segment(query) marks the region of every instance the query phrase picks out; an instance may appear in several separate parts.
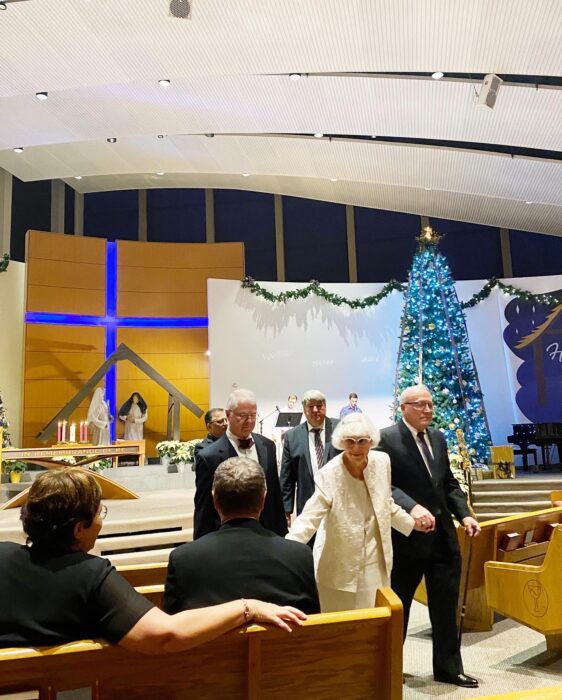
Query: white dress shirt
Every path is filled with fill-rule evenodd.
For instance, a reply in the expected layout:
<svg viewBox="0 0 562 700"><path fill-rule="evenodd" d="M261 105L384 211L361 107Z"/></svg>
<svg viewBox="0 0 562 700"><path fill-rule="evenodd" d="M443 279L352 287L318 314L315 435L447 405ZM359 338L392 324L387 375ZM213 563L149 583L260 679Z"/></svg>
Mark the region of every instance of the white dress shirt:
<svg viewBox="0 0 562 700"><path fill-rule="evenodd" d="M238 455L239 456L246 457L254 460L259 463L259 461L256 447L254 442L249 449L244 449L240 448L239 443L239 438L232 433L228 428L226 432L227 437ZM249 438L253 439L252 435L250 435Z"/></svg>

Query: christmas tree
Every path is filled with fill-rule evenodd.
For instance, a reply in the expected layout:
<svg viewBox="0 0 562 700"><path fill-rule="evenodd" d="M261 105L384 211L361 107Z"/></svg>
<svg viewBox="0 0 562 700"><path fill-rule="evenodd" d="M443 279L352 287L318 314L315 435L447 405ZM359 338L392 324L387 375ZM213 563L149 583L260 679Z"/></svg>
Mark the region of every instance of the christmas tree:
<svg viewBox="0 0 562 700"><path fill-rule="evenodd" d="M435 407L433 426L443 431L450 450L458 453L457 428L463 430L471 462L487 463L489 446L491 442L479 379L470 347L464 314L457 296L450 270L445 257L436 249L440 237L428 226L418 239L419 246L414 257L404 302L395 386L396 396L394 411L396 420L399 411L398 397L405 388L417 384L425 384L432 394Z"/></svg>
<svg viewBox="0 0 562 700"><path fill-rule="evenodd" d="M9 432L9 425L6 411L1 393L0 394L0 429L3 429L2 442L2 447L6 448L7 447L11 446L11 440Z"/></svg>

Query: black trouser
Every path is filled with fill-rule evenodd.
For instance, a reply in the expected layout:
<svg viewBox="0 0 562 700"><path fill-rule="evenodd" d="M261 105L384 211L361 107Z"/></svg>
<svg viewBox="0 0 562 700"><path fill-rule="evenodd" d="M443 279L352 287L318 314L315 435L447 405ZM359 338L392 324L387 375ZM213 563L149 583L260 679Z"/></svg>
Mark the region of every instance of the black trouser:
<svg viewBox="0 0 562 700"><path fill-rule="evenodd" d="M437 532L435 546L429 558L420 559L395 553L390 585L402 602L404 609L404 640L406 636L412 600L417 587L424 575L427 591L429 614L432 627L433 657L433 673L437 676L445 675L449 676L464 673L458 640L456 617L459 592L461 562L459 553L452 553L439 544L443 534Z"/></svg>

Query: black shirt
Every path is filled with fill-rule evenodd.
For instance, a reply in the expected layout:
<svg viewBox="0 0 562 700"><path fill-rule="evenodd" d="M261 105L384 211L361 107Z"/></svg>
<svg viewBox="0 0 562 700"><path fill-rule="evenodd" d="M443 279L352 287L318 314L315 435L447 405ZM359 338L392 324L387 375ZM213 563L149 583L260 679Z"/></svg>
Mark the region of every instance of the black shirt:
<svg viewBox="0 0 562 700"><path fill-rule="evenodd" d="M42 555L29 547L9 542L0 542L0 646L26 646L55 645L86 638L103 638L111 642L118 642L154 605L137 593L106 559L78 551L65 552L58 555Z"/></svg>

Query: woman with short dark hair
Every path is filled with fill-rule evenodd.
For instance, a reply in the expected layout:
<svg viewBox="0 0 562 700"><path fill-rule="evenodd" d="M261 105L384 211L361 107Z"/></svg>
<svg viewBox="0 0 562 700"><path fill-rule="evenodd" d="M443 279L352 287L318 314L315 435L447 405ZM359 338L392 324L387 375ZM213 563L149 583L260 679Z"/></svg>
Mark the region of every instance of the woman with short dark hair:
<svg viewBox="0 0 562 700"><path fill-rule="evenodd" d="M118 413L119 419L125 423L123 439L135 441L143 439L144 424L147 420L148 416L147 409L147 405L142 396L138 392L134 392L122 406Z"/></svg>
<svg viewBox="0 0 562 700"><path fill-rule="evenodd" d="M21 518L27 538L26 546L4 541L0 546L0 646L56 645L79 639L101 637L130 649L148 653L163 653L183 650L210 640L249 621L270 623L289 630L288 623L297 624L307 616L294 608L278 606L254 600L238 600L216 606L167 615L134 590L106 559L88 554L100 532L106 508L101 502L101 489L90 472L80 466L44 472L37 477L30 489L27 503L22 509Z"/></svg>

